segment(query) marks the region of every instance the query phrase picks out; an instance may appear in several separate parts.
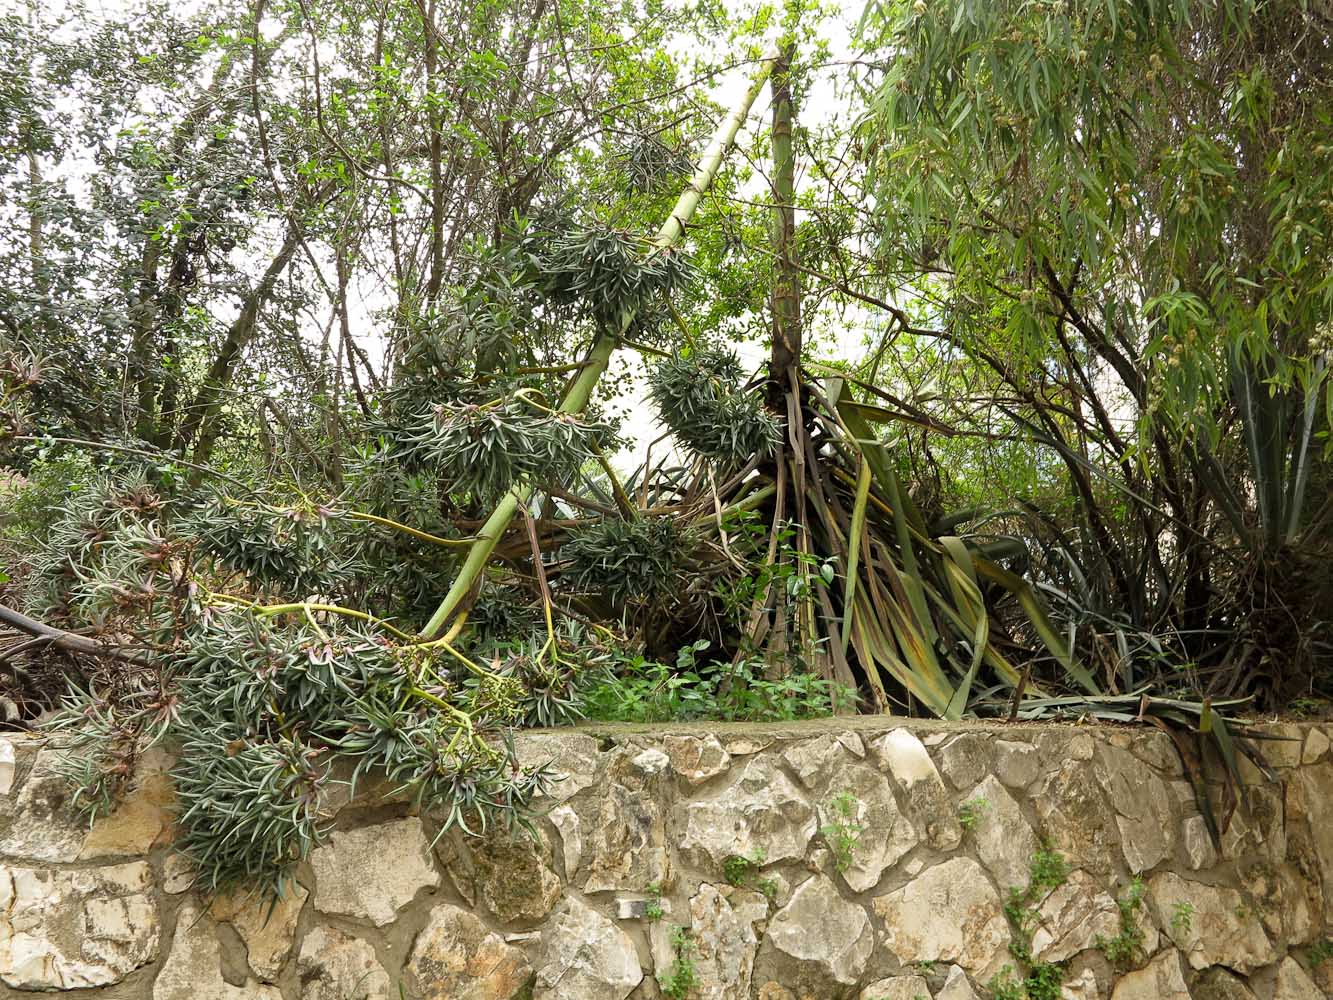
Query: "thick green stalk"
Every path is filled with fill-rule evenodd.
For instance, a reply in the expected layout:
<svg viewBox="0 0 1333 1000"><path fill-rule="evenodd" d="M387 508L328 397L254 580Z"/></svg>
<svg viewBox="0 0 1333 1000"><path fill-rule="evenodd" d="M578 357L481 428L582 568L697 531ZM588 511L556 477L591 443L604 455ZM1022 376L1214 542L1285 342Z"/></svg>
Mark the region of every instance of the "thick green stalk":
<svg viewBox="0 0 1333 1000"><path fill-rule="evenodd" d="M653 240L658 247L665 248L681 242L686 226L711 184L744 123L755 100L772 71L777 56L776 52L765 55L744 95L730 115L721 123L696 171ZM480 578L496 545L531 492L531 483L521 482L514 485L498 504L479 531L460 571L440 605L422 630L422 635L429 638L441 632L462 606ZM579 372L570 384L558 409L563 414L578 414L583 412L618 343L636 317L632 312L623 317L619 330L602 332L595 341Z"/></svg>

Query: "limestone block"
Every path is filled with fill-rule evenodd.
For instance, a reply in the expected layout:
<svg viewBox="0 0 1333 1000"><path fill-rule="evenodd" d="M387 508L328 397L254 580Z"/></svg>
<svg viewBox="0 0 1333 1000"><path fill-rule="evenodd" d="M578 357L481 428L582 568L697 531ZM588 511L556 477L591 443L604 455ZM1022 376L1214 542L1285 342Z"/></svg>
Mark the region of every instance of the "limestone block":
<svg viewBox="0 0 1333 1000"><path fill-rule="evenodd" d="M901 728L892 731L874 742L873 746L883 764L901 788L906 811L916 822L920 831L934 848L947 851L956 848L961 840L962 831L958 821L954 804L935 765L920 740L909 729Z"/></svg>
<svg viewBox="0 0 1333 1000"><path fill-rule="evenodd" d="M995 744L996 766L996 774L1003 784L1013 789L1024 789L1034 782L1040 773L1040 755L1036 748L1030 744L997 739Z"/></svg>
<svg viewBox="0 0 1333 1000"><path fill-rule="evenodd" d="M1192 992L1195 1000L1255 1000L1255 994L1244 981L1228 970L1221 967L1213 967L1203 972L1194 982Z"/></svg>
<svg viewBox="0 0 1333 1000"><path fill-rule="evenodd" d="M215 920L231 924L246 945L248 963L253 973L262 981L274 982L293 949L297 922L309 893L299 885L289 885L281 898L277 900L255 893L230 893L218 896L210 906L210 914Z"/></svg>
<svg viewBox="0 0 1333 1000"><path fill-rule="evenodd" d="M549 866L550 848L544 841L535 841L522 833L511 836L508 831L497 830L482 841L470 841L476 886L482 901L502 923L539 920L549 913L559 898L562 887L560 879Z"/></svg>
<svg viewBox="0 0 1333 1000"><path fill-rule="evenodd" d="M1323 1000L1324 993L1311 979L1302 967L1292 958L1287 956L1278 967L1274 985L1273 1000Z"/></svg>
<svg viewBox="0 0 1333 1000"><path fill-rule="evenodd" d="M699 1000L748 1000L758 943L754 925L767 919L768 901L757 892L704 883L690 901L690 925L695 952L694 961L698 983L694 996Z"/></svg>
<svg viewBox="0 0 1333 1000"><path fill-rule="evenodd" d="M936 995L934 1000L979 1000L979 995L963 970L957 966L951 966L946 975L945 983Z"/></svg>
<svg viewBox="0 0 1333 1000"><path fill-rule="evenodd" d="M1077 859L1078 865L1100 876L1108 876L1117 868L1120 857L1120 830L1101 784L1085 762L1070 757L1054 771L1037 783L1032 800L1042 824L1046 840L1055 849L1067 857Z"/></svg>
<svg viewBox="0 0 1333 1000"><path fill-rule="evenodd" d="M759 755L748 761L735 784L715 798L691 801L684 805L682 849L702 854L719 867L733 854L752 858L756 849L761 850L766 863L802 859L818 828L815 811L806 798L769 756Z"/></svg>
<svg viewBox="0 0 1333 1000"><path fill-rule="evenodd" d="M432 908L427 924L415 939L405 970L409 988L420 1000L511 1000L524 990L533 972L524 953L506 942L469 911L444 902ZM568 942L566 947L577 948L577 942Z"/></svg>
<svg viewBox="0 0 1333 1000"><path fill-rule="evenodd" d="M731 759L730 755L714 735L703 737L667 735L664 740L664 748L673 769L692 788L728 771Z"/></svg>
<svg viewBox="0 0 1333 1000"><path fill-rule="evenodd" d="M902 963L925 962L953 962L984 982L1005 964L1010 931L1000 898L981 866L970 858L956 857L926 870L908 885L873 901L873 908L885 923L884 947Z"/></svg>
<svg viewBox="0 0 1333 1000"><path fill-rule="evenodd" d="M877 981L861 990L858 1000L924 1000L930 1000L931 995L926 980L919 976L898 976Z"/></svg>
<svg viewBox="0 0 1333 1000"><path fill-rule="evenodd" d="M577 733L520 733L514 736L515 751L526 767L534 767L550 763L555 780L540 801L548 803L564 802L596 783L602 760L597 741L589 736Z"/></svg>
<svg viewBox="0 0 1333 1000"><path fill-rule="evenodd" d="M1183 966L1179 952L1173 949L1166 949L1158 955L1144 968L1127 974L1116 983L1110 1000L1191 1000L1184 976Z"/></svg>
<svg viewBox="0 0 1333 1000"><path fill-rule="evenodd" d="M842 898L833 882L825 876L816 874L795 889L789 902L772 919L764 942L797 967L793 977L805 979L817 977L847 985L857 983L874 948L874 935L868 916L863 908Z"/></svg>
<svg viewBox="0 0 1333 1000"><path fill-rule="evenodd" d="M215 924L206 914L202 914L194 900L188 900L177 912L175 934L170 952L154 983L152 1000L282 1000L281 992L275 987L262 985L251 979L242 986L232 985L223 978L221 952Z"/></svg>
<svg viewBox="0 0 1333 1000"><path fill-rule="evenodd" d="M1177 822L1171 794L1166 782L1128 751L1103 744L1098 749L1096 773L1114 810L1124 856L1131 871L1137 873L1151 869L1173 854Z"/></svg>
<svg viewBox="0 0 1333 1000"><path fill-rule="evenodd" d="M1017 802L995 775L989 775L970 791L966 800L974 804L973 824L968 834L975 846L981 862L1001 888L1027 886L1031 858L1040 848L1040 842Z"/></svg>
<svg viewBox="0 0 1333 1000"><path fill-rule="evenodd" d="M1262 927L1258 914L1242 894L1234 889L1189 881L1172 872L1164 872L1153 877L1148 884L1148 900L1157 923L1184 954L1192 968L1199 969L1221 964L1246 974L1275 960L1278 956ZM1188 919L1182 918L1181 913L1188 913Z"/></svg>
<svg viewBox="0 0 1333 1000"><path fill-rule="evenodd" d="M575 897L567 897L544 932L536 968L536 978L533 1000L624 1000L644 977L633 941L609 920Z"/></svg>
<svg viewBox="0 0 1333 1000"><path fill-rule="evenodd" d="M561 805L551 810L548 818L559 834L561 842L561 853L564 869L564 877L568 880L572 880L578 872L582 859L582 850L581 822L576 811L568 805Z"/></svg>
<svg viewBox="0 0 1333 1000"><path fill-rule="evenodd" d="M159 913L152 897L152 874L147 862L130 863L78 870L54 870L0 866L0 980L11 987L34 990L66 990L118 983L134 970L156 959L160 945Z"/></svg>
<svg viewBox="0 0 1333 1000"><path fill-rule="evenodd" d="M977 733L962 733L949 738L936 753L940 769L953 787L961 791L973 787L994 769L994 747L992 737Z"/></svg>
<svg viewBox="0 0 1333 1000"><path fill-rule="evenodd" d="M399 1000L399 994L376 956L374 949L368 942L351 936L335 928L319 926L305 936L298 958L298 971L302 987L301 1000Z"/></svg>
<svg viewBox="0 0 1333 1000"><path fill-rule="evenodd" d="M368 920L378 927L393 922L399 910L408 904L420 890L438 886L441 878L431 862L429 845L420 818L409 818L333 833L328 842L311 853L310 862L315 874L315 905L321 912Z"/></svg>
<svg viewBox="0 0 1333 1000"><path fill-rule="evenodd" d="M17 756L13 742L6 738L0 737L0 796L8 796L12 791L16 777L17 765Z"/></svg>
<svg viewBox="0 0 1333 1000"><path fill-rule="evenodd" d="M662 753L660 762L633 747L617 750L605 768L596 816L592 819L585 843L587 876L584 892L620 890L644 890L651 884L665 882L669 873L669 854L667 850L665 818L671 799L667 757Z"/></svg>
<svg viewBox="0 0 1333 1000"><path fill-rule="evenodd" d="M1037 919L1032 938L1032 952L1035 957L1045 962L1063 962L1082 951L1096 947L1099 939L1109 940L1120 933L1119 909L1114 899L1085 871L1074 870L1064 884L1050 891L1037 908Z"/></svg>
<svg viewBox="0 0 1333 1000"><path fill-rule="evenodd" d="M1330 742L1327 736L1321 729L1311 728L1307 734L1302 753L1302 763L1307 765L1316 763L1323 759L1330 747Z"/></svg>

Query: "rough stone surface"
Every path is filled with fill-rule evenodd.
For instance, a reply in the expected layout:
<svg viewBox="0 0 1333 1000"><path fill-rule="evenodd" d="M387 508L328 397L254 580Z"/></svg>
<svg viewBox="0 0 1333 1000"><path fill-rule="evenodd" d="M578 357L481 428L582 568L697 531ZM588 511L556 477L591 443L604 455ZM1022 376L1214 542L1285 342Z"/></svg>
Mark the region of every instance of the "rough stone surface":
<svg viewBox="0 0 1333 1000"><path fill-rule="evenodd" d="M808 977L811 965L822 976L844 985L857 983L874 946L874 936L867 914L861 907L842 898L833 882L823 875L816 875L800 885L793 891L791 899L772 919L765 943L796 963Z"/></svg>
<svg viewBox="0 0 1333 1000"><path fill-rule="evenodd" d="M17 769L17 756L13 742L7 739L0 738L0 795L7 796L12 791Z"/></svg>
<svg viewBox="0 0 1333 1000"><path fill-rule="evenodd" d="M961 856L929 868L907 886L873 900L873 908L885 923L883 946L902 962L952 962L984 981L1003 964L1010 931L999 896L979 864Z"/></svg>
<svg viewBox="0 0 1333 1000"><path fill-rule="evenodd" d="M830 785L817 810L820 828L841 822L850 822L860 828L852 850L850 864L839 874L849 887L858 892L870 890L878 884L884 871L893 865L917 844L918 837L913 824L900 810L890 784L881 773L861 763L844 767ZM849 795L854 815L845 816L835 810L832 802L834 789L840 794Z"/></svg>
<svg viewBox="0 0 1333 1000"><path fill-rule="evenodd" d="M222 955L215 923L191 900L182 905L176 916L176 931L171 950L154 983L153 1000L282 1000L282 993L276 988L247 979L242 986L229 983L222 975Z"/></svg>
<svg viewBox="0 0 1333 1000"><path fill-rule="evenodd" d="M440 876L431 864L429 846L420 819L410 818L334 833L327 844L312 852L310 860L316 877L315 905L321 912L365 919L380 927L392 922L400 909L407 905L420 889L437 887Z"/></svg>
<svg viewBox="0 0 1333 1000"><path fill-rule="evenodd" d="M879 980L861 990L858 1000L914 1000L929 999L931 995L926 979L919 976L900 976Z"/></svg>
<svg viewBox="0 0 1333 1000"><path fill-rule="evenodd" d="M1040 754L1031 744L1000 740L995 743L995 763L996 775L1003 784L1013 789L1023 789L1028 787L1040 774Z"/></svg>
<svg viewBox="0 0 1333 1000"><path fill-rule="evenodd" d="M1040 847L1040 842L1024 815L1019 805L996 776L989 775L967 795L966 801L972 804L972 826L967 835L973 842L981 862L1002 889L1014 886L1023 887L1027 883L1031 858Z"/></svg>
<svg viewBox="0 0 1333 1000"><path fill-rule="evenodd" d="M749 1000L752 975L758 943L754 925L768 917L767 900L759 893L704 883L690 902L690 923L695 949L694 963L698 982L695 993L698 1000Z"/></svg>
<svg viewBox="0 0 1333 1000"><path fill-rule="evenodd" d="M1287 957L1279 965L1274 983L1273 1000L1322 1000L1324 993L1310 978L1303 968L1292 957Z"/></svg>
<svg viewBox="0 0 1333 1000"><path fill-rule="evenodd" d="M1321 760L1329 750L1330 741L1321 729L1311 729L1307 735L1302 754L1302 764L1312 764ZM4 782L0 780L0 787Z"/></svg>
<svg viewBox="0 0 1333 1000"><path fill-rule="evenodd" d="M1148 882L1148 899L1157 923L1184 954L1190 965L1197 970L1220 964L1244 973L1250 972L1275 960L1278 956L1264 931L1253 905L1238 890L1189 881L1171 872L1163 872ZM1181 912L1188 912L1188 920L1178 917Z"/></svg>
<svg viewBox="0 0 1333 1000"><path fill-rule="evenodd" d="M681 843L683 849L699 853L720 867L730 855L753 857L756 848L762 850L766 863L802 858L817 829L815 811L790 779L767 756L756 756L747 762L737 782L716 798L686 803L684 811L684 831Z"/></svg>
<svg viewBox="0 0 1333 1000"><path fill-rule="evenodd" d="M248 964L253 973L267 983L276 979L293 948L297 922L308 896L307 891L299 885L289 886L281 899L274 901L262 895L250 894L229 894L217 897L210 907L210 915L216 920L229 923L237 932L246 946Z"/></svg>
<svg viewBox="0 0 1333 1000"><path fill-rule="evenodd" d="M605 784L601 788L597 814L585 843L587 848L585 893L627 889L643 891L650 884L665 882L669 871L665 820L671 782L667 778L668 758L658 750L655 755L625 747L613 753L604 773Z"/></svg>
<svg viewBox="0 0 1333 1000"><path fill-rule="evenodd" d="M1070 740L1064 748L1068 755L1056 770L1037 783L1033 800L1045 835L1052 847L1068 857L1077 858L1080 865L1102 878L1112 873L1120 861L1120 832L1102 787L1090 767L1076 756L1076 740Z"/></svg>
<svg viewBox="0 0 1333 1000"><path fill-rule="evenodd" d="M511 1000L527 985L532 971L525 954L519 949L506 943L500 935L490 930L472 913L450 904L440 904L432 908L428 923L415 940L405 970L409 990L422 1000Z"/></svg>
<svg viewBox="0 0 1333 1000"><path fill-rule="evenodd" d="M549 763L555 780L543 800L549 802L563 802L573 797L596 782L602 759L596 740L586 735L577 733L520 733L515 736L515 750L521 760L534 766Z"/></svg>
<svg viewBox="0 0 1333 1000"><path fill-rule="evenodd" d="M576 811L568 805L561 805L551 810L547 817L560 835L561 847L561 855L564 868L564 875L567 880L572 880L578 872L582 859L582 850L581 821Z"/></svg>
<svg viewBox="0 0 1333 1000"><path fill-rule="evenodd" d="M933 847L940 850L951 850L958 846L962 834L954 804L935 765L918 737L905 727L892 731L873 743L874 747L884 765L898 783L904 794L903 800L909 813L917 823L920 830Z"/></svg>
<svg viewBox="0 0 1333 1000"><path fill-rule="evenodd" d="M673 770L691 786L696 786L728 771L731 756L715 736L698 737L669 735L664 738L664 748Z"/></svg>
<svg viewBox="0 0 1333 1000"><path fill-rule="evenodd" d="M78 870L54 870L0 866L0 981L12 987L34 990L65 990L116 983L158 956L160 931L158 910L151 897L152 875L147 862L131 863Z"/></svg>
<svg viewBox="0 0 1333 1000"><path fill-rule="evenodd" d="M1150 770L1132 753L1107 745L1101 745L1097 773L1115 812L1123 853L1131 872L1137 873L1152 869L1173 852L1176 826L1171 797L1163 779Z"/></svg>
<svg viewBox="0 0 1333 1000"><path fill-rule="evenodd" d="M1120 932L1120 918L1118 906L1110 894L1102 890L1094 878L1082 870L1073 871L1064 884L1052 890L1038 906L1036 928L1033 932L1031 948L1034 957L1047 962L1063 962L1079 952L1095 947L1097 940L1114 938Z"/></svg>
<svg viewBox="0 0 1333 1000"><path fill-rule="evenodd" d="M1190 994L1185 980L1180 954L1172 948L1159 953L1144 969L1131 972L1120 979L1113 990L1111 1000L1190 1000Z"/></svg>
<svg viewBox="0 0 1333 1000"><path fill-rule="evenodd" d="M972 788L993 770L992 746L994 742L983 734L963 733L945 739L936 754L940 769L954 787L960 791Z"/></svg>
<svg viewBox="0 0 1333 1000"><path fill-rule="evenodd" d="M643 979L643 974L633 942L622 929L575 897L566 897L543 935L532 1000L624 1000Z"/></svg>
<svg viewBox="0 0 1333 1000"><path fill-rule="evenodd" d="M944 984L935 996L935 1000L978 1000L978 994L964 971L959 966L952 966L948 970Z"/></svg>
<svg viewBox="0 0 1333 1000"><path fill-rule="evenodd" d="M1036 959L1062 965L1061 999L1291 1000L1333 993L1333 962L1308 971L1313 943L1327 936L1333 853L1333 759L1325 727L1287 726L1280 784L1247 770L1220 852L1214 849L1172 744L1141 727L968 726L832 720L771 730L674 726L666 733L611 726L596 732L524 733L518 753L528 766L551 761L570 778L539 803L538 840L477 840L455 830L428 848L440 817L393 819L411 806L383 782L365 782L332 803L337 833L295 874L303 887L275 908L247 894L199 901L190 864L171 850L169 759L151 754L119 810L90 830L74 814L54 749L25 738L0 737L0 999L65 987L93 1000L393 1000L563 998L586 1000L663 1000L662 984L678 961L672 930L689 927L696 1000L875 1000L905 992L908 1000L979 1000L992 976L1013 963L1001 902L1009 885L1026 885L1029 861L1043 838L1071 864L1065 883L1031 900L1031 946ZM1134 868L1148 877L1135 968L1113 969L1097 941L1119 933L1119 908ZM845 873L819 826L839 820L829 807L845 791L859 832ZM762 863L727 885L727 859L763 852ZM1226 801L1210 760L1215 801ZM959 815L975 817L959 840Z"/></svg>
<svg viewBox="0 0 1333 1000"><path fill-rule="evenodd" d="M398 993L369 943L335 928L320 926L306 935L298 959L298 972L302 985L301 1000L398 1000Z"/></svg>
<svg viewBox="0 0 1333 1000"><path fill-rule="evenodd" d="M521 834L512 836L501 830L474 847L472 859L480 898L500 922L509 923L539 920L551 911L560 896L561 881L548 865L549 847Z"/></svg>
<svg viewBox="0 0 1333 1000"><path fill-rule="evenodd" d="M1221 967L1214 967L1202 972L1192 985L1192 994L1195 1000L1255 1000L1255 994L1244 981L1228 970Z"/></svg>

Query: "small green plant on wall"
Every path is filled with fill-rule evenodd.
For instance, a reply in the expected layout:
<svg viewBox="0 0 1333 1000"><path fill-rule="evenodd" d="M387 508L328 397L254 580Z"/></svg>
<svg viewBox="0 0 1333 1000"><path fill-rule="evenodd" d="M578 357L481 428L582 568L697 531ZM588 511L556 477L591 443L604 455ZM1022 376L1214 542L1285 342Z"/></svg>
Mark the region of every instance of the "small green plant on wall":
<svg viewBox="0 0 1333 1000"><path fill-rule="evenodd" d="M675 959L665 978L660 981L661 993L669 1000L686 1000L700 985L698 973L694 962L695 944L691 931L685 927L676 927L671 933L671 944L675 955Z"/></svg>
<svg viewBox="0 0 1333 1000"><path fill-rule="evenodd" d="M763 847L755 847L749 855L731 855L723 862L723 874L728 883L739 888L748 888L754 876L764 862L766 855Z"/></svg>
<svg viewBox="0 0 1333 1000"><path fill-rule="evenodd" d="M662 903L662 889L660 883L654 882L647 886L648 899L645 904L644 915L645 919L651 922L655 922L661 919L664 914Z"/></svg>
<svg viewBox="0 0 1333 1000"><path fill-rule="evenodd" d="M1119 931L1116 936L1108 939L1099 935L1096 940L1096 946L1102 949L1109 962L1119 969L1125 969L1134 963L1142 951L1144 933L1138 922L1138 915L1143 905L1143 899L1146 888L1141 877L1135 876L1124 896L1117 900L1119 915Z"/></svg>
<svg viewBox="0 0 1333 1000"><path fill-rule="evenodd" d="M958 821L961 828L965 831L970 831L974 829L989 810L991 804L985 798L978 796L965 801L960 804L958 812Z"/></svg>
<svg viewBox="0 0 1333 1000"><path fill-rule="evenodd" d="M1173 930L1183 934L1188 934L1191 930L1194 911L1194 905L1187 901L1179 901L1173 904L1170 925Z"/></svg>
<svg viewBox="0 0 1333 1000"><path fill-rule="evenodd" d="M1029 860L1029 879L1026 887L1011 886L1004 910L1015 934L1009 948L1011 954L1027 972L1021 978L1015 976L1014 966L1007 966L987 984L995 1000L1059 1000L1064 971L1060 965L1039 960L1032 954L1032 938L1038 918L1037 906L1047 893L1063 884L1069 876L1070 868L1066 858L1044 845Z"/></svg>
<svg viewBox="0 0 1333 1000"><path fill-rule="evenodd" d="M835 869L840 873L846 872L853 865L853 853L864 827L856 821L859 801L850 791L843 791L832 799L828 809L830 820L819 829L833 855Z"/></svg>

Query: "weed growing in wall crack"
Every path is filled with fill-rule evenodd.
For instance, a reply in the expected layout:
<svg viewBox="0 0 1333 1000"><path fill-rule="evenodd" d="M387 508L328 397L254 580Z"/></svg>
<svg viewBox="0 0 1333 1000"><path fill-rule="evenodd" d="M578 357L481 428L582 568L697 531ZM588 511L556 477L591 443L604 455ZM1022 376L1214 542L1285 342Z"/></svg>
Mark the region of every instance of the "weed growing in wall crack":
<svg viewBox="0 0 1333 1000"><path fill-rule="evenodd" d="M832 799L828 808L830 820L819 829L833 854L835 868L840 874L850 869L853 863L853 853L864 827L856 821L860 802L850 791L843 791Z"/></svg>
<svg viewBox="0 0 1333 1000"><path fill-rule="evenodd" d="M988 985L994 997L1005 1000L1059 1000L1064 971L1060 965L1039 960L1032 953L1033 932L1038 920L1037 906L1050 891L1064 884L1069 875L1070 867L1065 857L1044 845L1032 855L1029 864L1029 879L1026 887L1011 886L1003 909L1015 934L1008 950L1027 972L1021 979L1014 979L1012 966L1007 966Z"/></svg>
<svg viewBox="0 0 1333 1000"><path fill-rule="evenodd" d="M671 933L671 944L675 955L675 959L665 978L659 984L663 996L671 1000L685 1000L701 985L695 963L695 943L689 928L677 927Z"/></svg>
<svg viewBox="0 0 1333 1000"><path fill-rule="evenodd" d="M1120 970L1133 965L1140 956L1144 939L1144 932L1138 922L1139 912L1142 908L1146 887L1141 877L1135 876L1125 894L1117 900L1119 915L1119 932L1113 937L1108 939L1099 935L1094 944L1102 949L1109 962Z"/></svg>

